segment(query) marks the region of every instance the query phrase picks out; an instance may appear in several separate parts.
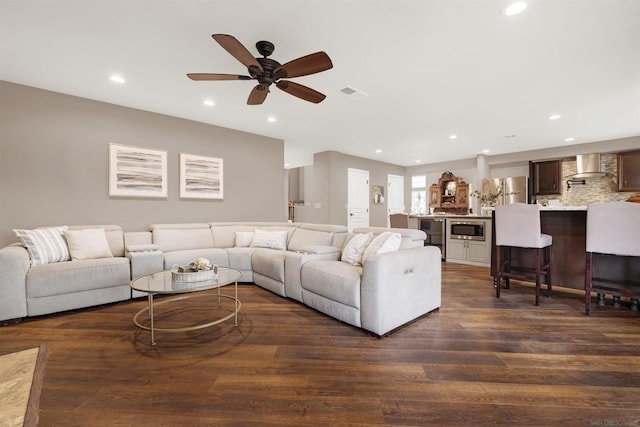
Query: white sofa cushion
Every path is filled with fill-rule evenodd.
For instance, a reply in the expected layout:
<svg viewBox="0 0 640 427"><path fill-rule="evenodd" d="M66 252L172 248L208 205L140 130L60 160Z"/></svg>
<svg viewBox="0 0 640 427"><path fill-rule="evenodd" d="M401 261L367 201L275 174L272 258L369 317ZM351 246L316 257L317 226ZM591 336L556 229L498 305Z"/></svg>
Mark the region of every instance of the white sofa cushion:
<svg viewBox="0 0 640 427"><path fill-rule="evenodd" d="M62 234L68 229L65 225L61 227L54 227L31 230L13 229L14 232L29 253L31 265L41 265L51 263L67 261L71 259L67 244Z"/></svg>
<svg viewBox="0 0 640 427"><path fill-rule="evenodd" d="M370 243L365 250L362 257L362 263L364 264L370 256L382 253L391 252L399 250L401 243L401 236L399 233L389 232L384 232L384 233L377 235Z"/></svg>
<svg viewBox="0 0 640 427"><path fill-rule="evenodd" d="M252 267L251 260L253 252L257 249L253 248L247 247L238 247L236 248L229 248L226 250L228 254L229 262L229 267L237 269L241 271L252 271Z"/></svg>
<svg viewBox="0 0 640 427"><path fill-rule="evenodd" d="M235 247L239 248L243 248L250 247L252 243L254 236L254 231L235 231Z"/></svg>
<svg viewBox="0 0 640 427"><path fill-rule="evenodd" d="M74 230L68 230L63 233L67 241L72 260L81 260L105 258L112 258L113 256L109 247L104 229L100 228L92 228L94 229Z"/></svg>
<svg viewBox="0 0 640 427"><path fill-rule="evenodd" d="M163 252L167 252L183 250L213 248L213 239L209 225L205 223L187 223L183 224L151 224L151 228L154 244L158 244Z"/></svg>
<svg viewBox="0 0 640 427"><path fill-rule="evenodd" d="M280 251L268 249L263 249L259 248L254 251L251 262L254 273L260 274L283 284L285 281L285 273L284 262L286 251Z"/></svg>
<svg viewBox="0 0 640 427"><path fill-rule="evenodd" d="M256 228L251 246L251 247L258 248L265 248L285 250L287 249L287 243L288 231L269 231L257 229Z"/></svg>
<svg viewBox="0 0 640 427"><path fill-rule="evenodd" d="M365 233L363 234L357 234L352 237L347 243L343 249L341 260L349 264L354 265L362 265L362 258L365 250L373 238L373 233Z"/></svg>
<svg viewBox="0 0 640 427"><path fill-rule="evenodd" d="M293 234L289 242L288 249L292 251L305 251L308 246L331 246L333 238L333 233L299 228L298 227Z"/></svg>
<svg viewBox="0 0 640 427"><path fill-rule="evenodd" d="M362 269L339 261L333 261L319 260L306 262L302 268L301 275L302 279L301 284L303 289L333 301L356 308L360 308L360 286Z"/></svg>
<svg viewBox="0 0 640 427"><path fill-rule="evenodd" d="M122 257L71 261L35 266L29 269L26 282L26 293L27 299L38 298L57 295L77 293L90 290L127 285L131 279L130 274L129 259Z"/></svg>

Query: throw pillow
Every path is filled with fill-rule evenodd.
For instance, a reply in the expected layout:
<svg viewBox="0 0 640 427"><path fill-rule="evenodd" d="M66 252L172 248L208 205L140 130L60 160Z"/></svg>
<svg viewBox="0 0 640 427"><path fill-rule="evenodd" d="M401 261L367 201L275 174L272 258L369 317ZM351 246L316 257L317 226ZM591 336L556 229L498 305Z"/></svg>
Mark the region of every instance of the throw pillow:
<svg viewBox="0 0 640 427"><path fill-rule="evenodd" d="M369 256L382 253L389 252L397 251L400 247L401 241L401 237L400 233L388 232L383 232L374 238L364 251L363 258L363 262L364 264Z"/></svg>
<svg viewBox="0 0 640 427"><path fill-rule="evenodd" d="M287 239L288 233L286 230L280 231L266 231L257 229L255 230L253 240L250 247L255 247L277 249L286 250L287 244Z"/></svg>
<svg viewBox="0 0 640 427"><path fill-rule="evenodd" d="M363 254L365 250L373 238L373 234L372 232L364 234L357 234L352 238L348 241L343 250L341 260L348 263L352 265L362 265L362 260Z"/></svg>
<svg viewBox="0 0 640 427"><path fill-rule="evenodd" d="M67 244L62 234L68 229L65 225L61 227L55 227L30 230L14 229L13 231L29 253L31 265L40 265L50 263L61 262L70 260L70 256Z"/></svg>
<svg viewBox="0 0 640 427"><path fill-rule="evenodd" d="M250 247L254 237L254 232L250 232L236 231L235 234L235 247Z"/></svg>
<svg viewBox="0 0 640 427"><path fill-rule="evenodd" d="M100 228L96 229L69 230L64 233L67 240L72 260L81 260L101 258L109 258L113 257L107 241L104 229Z"/></svg>

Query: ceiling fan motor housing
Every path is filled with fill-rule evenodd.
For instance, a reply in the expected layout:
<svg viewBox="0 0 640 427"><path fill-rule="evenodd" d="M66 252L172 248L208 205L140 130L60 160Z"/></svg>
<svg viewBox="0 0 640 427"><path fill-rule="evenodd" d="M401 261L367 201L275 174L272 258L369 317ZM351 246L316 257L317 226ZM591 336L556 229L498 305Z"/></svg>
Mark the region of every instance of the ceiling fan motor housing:
<svg viewBox="0 0 640 427"><path fill-rule="evenodd" d="M282 64L272 59L266 58L255 58L260 64L263 70L261 74L254 66L253 70L256 75L250 74L259 81L260 84L264 84L269 85L275 82L277 79L283 76L275 76L273 73L274 70ZM249 72L252 73L252 67L249 67Z"/></svg>

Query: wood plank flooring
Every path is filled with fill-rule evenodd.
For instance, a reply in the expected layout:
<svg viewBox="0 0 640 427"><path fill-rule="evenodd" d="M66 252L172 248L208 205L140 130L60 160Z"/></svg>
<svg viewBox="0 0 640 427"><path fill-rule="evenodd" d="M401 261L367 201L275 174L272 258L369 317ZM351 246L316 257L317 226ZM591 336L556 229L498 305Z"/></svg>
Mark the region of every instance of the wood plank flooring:
<svg viewBox="0 0 640 427"><path fill-rule="evenodd" d="M533 286L517 281L496 300L488 269L443 262L443 308L381 339L252 285L240 285L238 294L243 304L237 329L230 322L192 333L157 333L157 346L149 346L149 333L134 327L131 317L147 303L145 299L48 316L0 327L0 355L47 343L49 351L40 400L40 426L303 426L326 425L338 426L517 425L546 426L615 426L640 424L640 314L624 308L594 308L591 318L584 315L582 293L556 287L551 298L541 297L541 305L535 308ZM168 303L157 321L190 324L206 314L200 308L181 313Z"/></svg>

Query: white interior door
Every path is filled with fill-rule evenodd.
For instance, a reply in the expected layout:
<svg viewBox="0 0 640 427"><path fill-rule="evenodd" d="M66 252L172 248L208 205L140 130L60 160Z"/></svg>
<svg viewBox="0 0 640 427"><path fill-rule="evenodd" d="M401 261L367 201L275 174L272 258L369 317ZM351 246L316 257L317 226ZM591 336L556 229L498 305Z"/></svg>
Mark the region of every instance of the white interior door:
<svg viewBox="0 0 640 427"><path fill-rule="evenodd" d="M348 231L350 232L355 228L369 226L369 171L348 168L348 195L347 208L348 216L347 221Z"/></svg>
<svg viewBox="0 0 640 427"><path fill-rule="evenodd" d="M402 176L388 174L387 195L387 199L388 215L396 213L403 213L405 209L404 198L404 177ZM389 218L387 215L387 224L389 227Z"/></svg>

